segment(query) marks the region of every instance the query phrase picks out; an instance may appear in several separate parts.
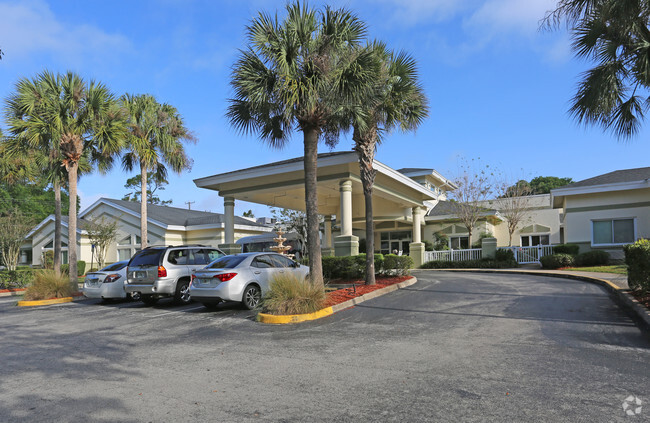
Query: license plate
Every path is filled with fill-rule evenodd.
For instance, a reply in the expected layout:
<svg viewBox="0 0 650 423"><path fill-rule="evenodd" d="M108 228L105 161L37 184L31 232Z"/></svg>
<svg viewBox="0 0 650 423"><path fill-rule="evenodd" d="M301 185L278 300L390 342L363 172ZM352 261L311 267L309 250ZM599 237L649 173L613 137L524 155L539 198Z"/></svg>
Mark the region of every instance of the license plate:
<svg viewBox="0 0 650 423"><path fill-rule="evenodd" d="M147 275L146 271L136 271L135 273L135 277L138 278L143 279L141 278L146 278L146 274Z"/></svg>
<svg viewBox="0 0 650 423"><path fill-rule="evenodd" d="M96 279L88 279L88 282L86 282L90 285L98 285L98 279L94 278Z"/></svg>

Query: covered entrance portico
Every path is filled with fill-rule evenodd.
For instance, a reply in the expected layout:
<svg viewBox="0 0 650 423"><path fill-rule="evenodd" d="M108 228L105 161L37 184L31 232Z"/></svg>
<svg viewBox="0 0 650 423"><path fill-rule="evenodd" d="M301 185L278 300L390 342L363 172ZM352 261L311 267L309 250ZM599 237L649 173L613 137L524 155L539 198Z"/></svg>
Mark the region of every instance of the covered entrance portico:
<svg viewBox="0 0 650 423"><path fill-rule="evenodd" d="M324 229L321 240L323 254L340 256L357 255L359 250L359 235L365 234L365 206L356 152L321 153L318 158L318 213L324 216ZM232 252L239 251L239 245L234 244L234 207L236 199L276 207L305 211L305 198L303 158L293 159L206 177L194 180L196 186L216 191L224 198L225 228L225 244L219 246L225 251ZM378 229L387 225L398 225L402 231L407 230L411 233L410 240L401 239L399 245L402 251L408 251L417 265L423 262L424 250L421 235L425 211L432 207L438 198L436 193L401 173L375 160L374 167L377 172L373 194L374 220ZM379 251L381 232L377 229L375 243ZM332 230L334 224L338 227L338 231ZM408 250L403 245L408 240Z"/></svg>

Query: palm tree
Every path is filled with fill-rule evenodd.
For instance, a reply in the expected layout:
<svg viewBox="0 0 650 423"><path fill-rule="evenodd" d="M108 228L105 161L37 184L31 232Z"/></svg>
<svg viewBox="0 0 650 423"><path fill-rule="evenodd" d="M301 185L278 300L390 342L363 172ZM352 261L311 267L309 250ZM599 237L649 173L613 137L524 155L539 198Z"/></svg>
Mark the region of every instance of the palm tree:
<svg viewBox="0 0 650 423"><path fill-rule="evenodd" d="M123 155L122 164L126 170L131 171L137 164L140 168L141 182L141 192L146 194L141 195L141 249L146 248L148 244L147 229L147 183L148 172L154 172L159 179L166 180L167 174L166 165L178 173L191 167L191 160L186 156L182 141L195 141L194 137L185 126L182 118L173 106L166 104L159 104L152 95L140 95L136 96L125 94L120 100L126 119L128 133L126 146L127 152Z"/></svg>
<svg viewBox="0 0 650 423"><path fill-rule="evenodd" d="M338 133L345 121L341 112L346 104L360 104L362 95L369 85L371 73L367 71L366 62L370 61L370 55L360 52L357 48L366 32L365 24L345 8L336 10L326 7L318 12L297 1L286 6L287 16L281 23L278 17L260 13L247 28L248 48L242 51L232 73L231 85L234 89L234 98L230 100L227 116L235 127L245 134L255 133L272 147L281 148L286 145L294 128L303 132L305 185L305 203L307 222L307 242L309 255L311 283L323 284L317 199L317 165L318 143L321 136L332 143L336 142Z"/></svg>
<svg viewBox="0 0 650 423"><path fill-rule="evenodd" d="M377 146L382 140L382 136L396 128L404 131L415 130L428 115L427 99L418 80L417 66L414 59L404 52L396 53L389 51L383 43L376 42L366 48L372 51L376 61L373 89L363 103L367 113L364 117L364 121L355 121L353 134L354 148L359 157L360 173L365 202L366 240L366 284L375 284L374 254L374 228L372 195L376 172L373 167L374 158Z"/></svg>
<svg viewBox="0 0 650 423"><path fill-rule="evenodd" d="M35 147L47 144L47 138L58 145L58 154L52 153L52 159L58 159L67 172L69 199L68 238L70 283L76 291L77 285L77 245L76 241L77 219L77 182L79 174L79 167L86 160L91 160L97 163L100 171L104 171L111 167L113 155L121 150L123 138L123 127L119 110L113 95L105 85L93 81L87 82L73 72L56 75L45 71L32 80L21 80L17 85L16 93L8 102L8 109L18 112L9 120L11 131L22 136Z"/></svg>
<svg viewBox="0 0 650 423"><path fill-rule="evenodd" d="M647 1L637 0L561 0L555 10L546 15L545 21L546 27L558 26L564 19L570 28L573 40L572 47L578 57L588 58L596 62L596 66L583 73L576 93L571 101L570 114L581 123L596 124L613 133L619 138L630 138L638 132L650 102L649 90L650 82L650 6Z"/></svg>

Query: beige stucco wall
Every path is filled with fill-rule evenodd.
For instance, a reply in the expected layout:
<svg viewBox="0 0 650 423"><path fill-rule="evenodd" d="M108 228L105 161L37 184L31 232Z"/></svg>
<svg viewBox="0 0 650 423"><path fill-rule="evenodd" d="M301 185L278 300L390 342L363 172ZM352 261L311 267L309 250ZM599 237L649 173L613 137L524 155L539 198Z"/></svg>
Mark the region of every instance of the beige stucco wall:
<svg viewBox="0 0 650 423"><path fill-rule="evenodd" d="M592 221L600 219L634 218L636 223L636 239L650 237L650 189L629 190L590 194L574 195L565 197L564 226L566 242L579 244L582 252L592 248ZM598 247L608 250L614 258L622 258L621 247L610 248L604 247Z"/></svg>

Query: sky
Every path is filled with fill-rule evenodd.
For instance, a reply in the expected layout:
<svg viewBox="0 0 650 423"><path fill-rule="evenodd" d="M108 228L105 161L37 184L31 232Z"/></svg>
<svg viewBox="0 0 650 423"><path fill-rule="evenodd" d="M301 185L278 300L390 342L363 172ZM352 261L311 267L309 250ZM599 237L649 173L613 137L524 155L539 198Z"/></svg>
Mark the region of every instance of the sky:
<svg viewBox="0 0 650 423"><path fill-rule="evenodd" d="M368 25L369 37L385 41L391 49L408 51L418 63L422 83L430 104L430 116L416 132L388 134L379 148L375 159L393 168L412 167L433 168L450 179L459 171L460 158L476 158L513 179L529 179L536 176L570 177L577 181L616 170L648 166L650 147L647 125L633 140L623 141L597 127L581 126L566 113L581 73L590 68L590 62L574 58L569 35L563 28L553 31L539 30L540 21L557 2L553 0L336 0L311 2L311 6L347 7ZM285 2L265 0L156 0L95 2L83 0L40 0L0 1L0 48L5 54L0 63L0 98L4 103L20 77L33 77L46 68L54 72L74 71L85 78L104 82L116 95L148 93L176 107L199 141L185 148L194 161L191 171L178 175L170 173L169 184L159 197L172 200L174 206L208 211L223 212L223 202L216 192L196 188L193 179L291 158L302 156L302 133L297 133L283 150L274 150L255 137L239 134L224 116L232 92L229 82L231 67L246 44L245 27L260 11L283 14ZM126 194L125 181L139 171L127 173L118 166L108 173L83 176L78 183L82 209L102 197L121 198ZM252 209L257 217L270 215L266 206L237 202L236 214ZM344 133L334 151L348 151L353 147L350 135ZM331 149L321 144L318 152L327 152Z"/></svg>

